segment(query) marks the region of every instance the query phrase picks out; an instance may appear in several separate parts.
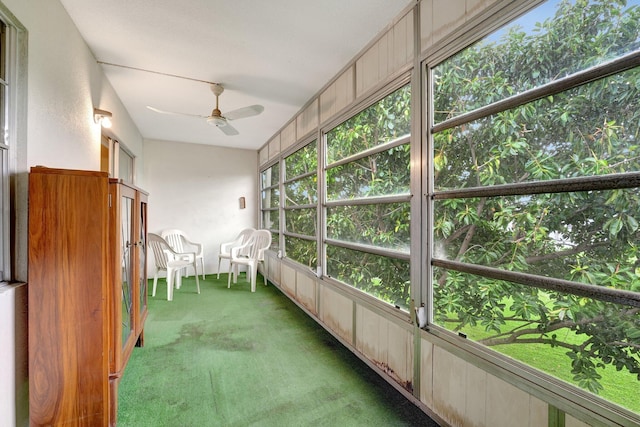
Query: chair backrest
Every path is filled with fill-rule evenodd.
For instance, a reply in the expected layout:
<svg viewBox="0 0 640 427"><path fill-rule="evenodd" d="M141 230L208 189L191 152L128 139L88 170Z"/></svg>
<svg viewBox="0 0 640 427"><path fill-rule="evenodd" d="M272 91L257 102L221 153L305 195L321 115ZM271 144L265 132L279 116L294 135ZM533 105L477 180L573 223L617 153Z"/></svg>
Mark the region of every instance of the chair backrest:
<svg viewBox="0 0 640 427"><path fill-rule="evenodd" d="M185 252L183 242L183 236L186 237L185 233L178 229L169 229L161 231L161 237L177 252Z"/></svg>
<svg viewBox="0 0 640 427"><path fill-rule="evenodd" d="M165 251L169 249L169 244L159 235L152 233L148 233L147 244L152 249L154 256L157 269L166 270L167 268L167 263L168 259L167 254Z"/></svg>
<svg viewBox="0 0 640 427"><path fill-rule="evenodd" d="M271 231L263 229L259 229L254 231L251 235L249 242L247 256L252 259L256 259L262 261L264 258L264 251L270 247L272 240Z"/></svg>
<svg viewBox="0 0 640 427"><path fill-rule="evenodd" d="M236 239L237 240L239 245L243 245L248 242L251 237L256 230L253 228L247 228L241 231ZM248 255L248 251L249 247L247 247L247 251L244 252L244 255Z"/></svg>
<svg viewBox="0 0 640 427"><path fill-rule="evenodd" d="M244 244L251 236L255 230L254 228L246 228L241 231L238 236L237 239L239 239L241 244Z"/></svg>

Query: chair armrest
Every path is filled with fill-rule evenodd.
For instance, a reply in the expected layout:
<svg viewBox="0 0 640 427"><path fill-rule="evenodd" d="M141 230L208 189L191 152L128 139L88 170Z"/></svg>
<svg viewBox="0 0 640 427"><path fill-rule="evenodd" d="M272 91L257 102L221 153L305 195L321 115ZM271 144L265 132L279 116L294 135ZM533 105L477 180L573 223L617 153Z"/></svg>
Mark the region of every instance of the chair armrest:
<svg viewBox="0 0 640 427"><path fill-rule="evenodd" d="M238 238L233 241L221 243L220 246L220 253L230 253L232 247L240 245L242 239Z"/></svg>
<svg viewBox="0 0 640 427"><path fill-rule="evenodd" d="M250 246L251 242L246 242L245 244L241 245L233 246L230 250L231 258L238 258L239 255L242 255L245 249L246 248Z"/></svg>
<svg viewBox="0 0 640 427"><path fill-rule="evenodd" d="M201 255L203 252L203 244L190 241L186 237L182 236L183 243L196 249L195 250L196 255Z"/></svg>
<svg viewBox="0 0 640 427"><path fill-rule="evenodd" d="M168 260L185 259L190 261L190 263L194 261L196 257L196 253L194 252L178 252L169 246L165 248L164 247L164 251L167 255Z"/></svg>

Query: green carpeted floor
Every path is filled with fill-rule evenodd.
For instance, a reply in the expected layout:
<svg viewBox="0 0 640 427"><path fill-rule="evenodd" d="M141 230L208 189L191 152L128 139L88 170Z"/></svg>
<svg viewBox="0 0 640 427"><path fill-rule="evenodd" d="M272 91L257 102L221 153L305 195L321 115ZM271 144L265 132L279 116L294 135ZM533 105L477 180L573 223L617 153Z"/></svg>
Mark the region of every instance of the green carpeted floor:
<svg viewBox="0 0 640 427"><path fill-rule="evenodd" d="M256 293L251 293L249 284L242 275L238 283L227 290L226 275L217 280L210 274L205 281L200 281L201 295L196 294L194 278L185 279L181 289L175 291L173 302L166 301L166 281L160 279L156 298L149 297L149 314L145 329L145 346L134 350L119 387L118 425L126 427L161 426L401 426L432 426L436 424L323 329L271 284L265 288L260 275Z"/></svg>

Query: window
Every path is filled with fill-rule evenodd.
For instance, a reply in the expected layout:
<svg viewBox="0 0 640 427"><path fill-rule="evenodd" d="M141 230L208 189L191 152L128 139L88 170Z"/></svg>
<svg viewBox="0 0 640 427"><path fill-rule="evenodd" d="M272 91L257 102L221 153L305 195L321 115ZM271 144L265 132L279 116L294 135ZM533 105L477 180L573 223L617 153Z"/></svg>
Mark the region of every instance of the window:
<svg viewBox="0 0 640 427"><path fill-rule="evenodd" d="M279 211L280 203L280 191L279 187L280 177L280 168L278 162L272 166L268 168L261 173L261 227L270 230L272 234L272 243L270 249L278 251L280 247L279 241L280 231Z"/></svg>
<svg viewBox="0 0 640 427"><path fill-rule="evenodd" d="M0 211L1 215L0 220L0 281L7 281L12 279L11 264L11 222L10 175L10 143L14 136L10 133L14 130L9 128L9 108L10 100L9 95L10 91L9 78L7 66L9 59L8 51L7 34L8 29L4 22L0 21L0 127L3 136L0 142Z"/></svg>
<svg viewBox="0 0 640 427"><path fill-rule="evenodd" d="M550 1L503 29L430 69L433 93L431 122L432 184L429 194L433 232L431 267L433 323L640 413L640 254L640 86L640 10L634 1L576 1Z"/></svg>
<svg viewBox="0 0 640 427"><path fill-rule="evenodd" d="M285 177L284 183L285 201L284 209L285 221L285 253L286 257L294 260L315 270L317 263L317 246L316 242L317 224L317 204L318 200L317 191L317 143L314 141L284 159Z"/></svg>
<svg viewBox="0 0 640 427"><path fill-rule="evenodd" d="M119 143L118 146L118 177L124 181L130 183L134 183L134 156Z"/></svg>
<svg viewBox="0 0 640 427"><path fill-rule="evenodd" d="M395 306L408 310L410 295L409 231L410 207L410 135L411 119L410 102L411 98L410 85L405 85L331 130L326 135L326 263L328 275Z"/></svg>

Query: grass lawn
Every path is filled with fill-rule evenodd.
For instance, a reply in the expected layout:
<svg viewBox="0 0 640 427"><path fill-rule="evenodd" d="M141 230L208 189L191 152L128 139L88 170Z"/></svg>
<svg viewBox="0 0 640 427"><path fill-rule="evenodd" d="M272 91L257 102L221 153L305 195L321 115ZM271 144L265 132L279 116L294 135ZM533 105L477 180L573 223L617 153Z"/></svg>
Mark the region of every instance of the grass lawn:
<svg viewBox="0 0 640 427"><path fill-rule="evenodd" d="M512 344L510 345L500 345L491 347L492 349L544 372L579 387L571 372L571 359L566 355L567 349L558 347L554 348L544 344ZM598 368L598 372L602 377L599 383L604 387L599 396L637 413L640 413L640 381L626 370L618 371L612 365L608 365L604 368ZM474 327L467 326L462 329L469 339L478 340L492 336L493 332L486 332L483 326L479 325ZM555 332L560 340L572 343L579 344L583 341L571 331L560 330ZM507 322L503 330L508 330L516 325L515 322ZM448 323L445 327L452 329L456 324ZM510 307L510 301L505 300L506 307ZM505 316L511 315L506 309Z"/></svg>

